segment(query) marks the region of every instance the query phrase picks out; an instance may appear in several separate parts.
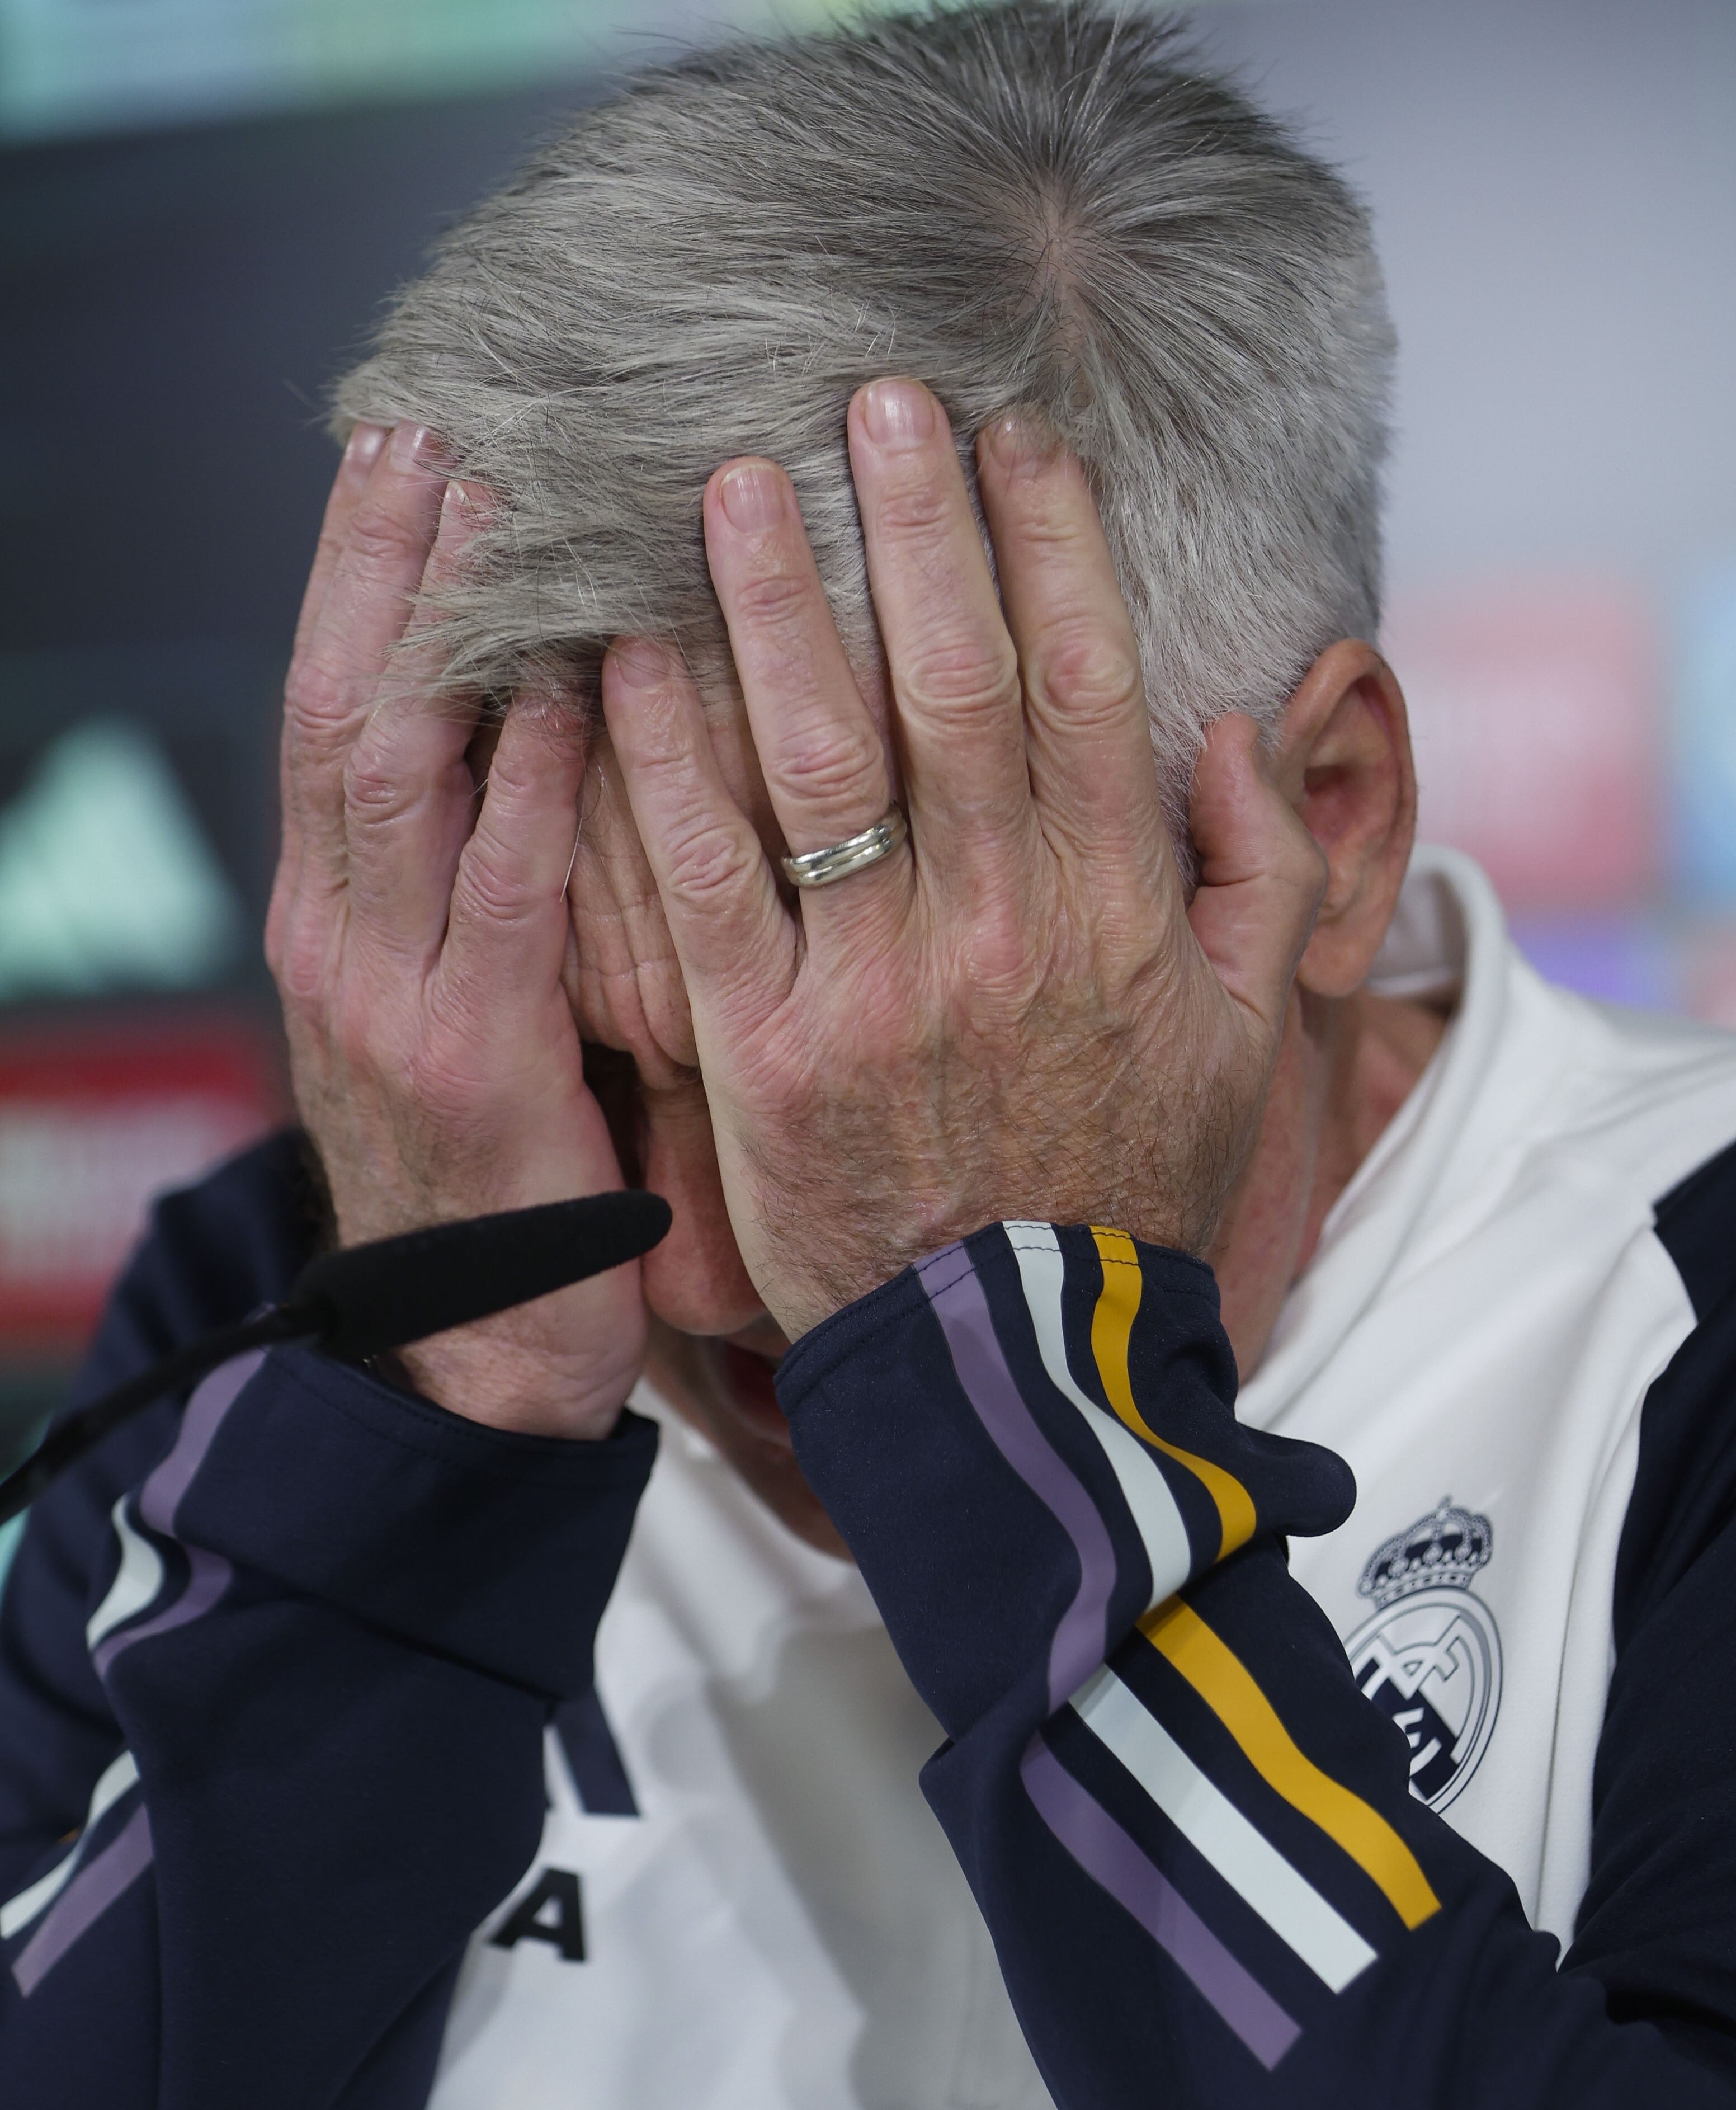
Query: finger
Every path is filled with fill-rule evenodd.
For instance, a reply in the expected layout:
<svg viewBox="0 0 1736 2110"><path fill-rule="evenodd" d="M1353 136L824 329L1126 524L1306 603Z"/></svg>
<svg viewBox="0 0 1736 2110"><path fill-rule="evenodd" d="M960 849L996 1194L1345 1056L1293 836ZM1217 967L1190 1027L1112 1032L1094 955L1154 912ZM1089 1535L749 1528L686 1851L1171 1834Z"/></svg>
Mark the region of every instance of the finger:
<svg viewBox="0 0 1736 2110"><path fill-rule="evenodd" d="M891 667L917 862L943 881L1028 850L1034 835L1016 653L1005 624L945 415L931 393L913 380L882 380L857 392L848 410L849 446L877 618Z"/></svg>
<svg viewBox="0 0 1736 2110"><path fill-rule="evenodd" d="M757 754L777 818L792 851L822 848L879 819L888 802L890 779L880 736L857 690L815 566L793 487L783 470L772 462L748 459L728 464L712 478L704 495L703 515L708 560L726 622Z"/></svg>
<svg viewBox="0 0 1736 2110"><path fill-rule="evenodd" d="M784 471L772 462L748 459L727 464L707 486L703 511L708 560L726 623L756 750L775 814L790 851L827 848L872 826L886 815L891 802L891 771L882 735L858 691L816 568L793 489ZM843 886L811 890L802 896L804 921L811 930L816 918L854 918L908 889L911 864L907 853L888 857Z"/></svg>
<svg viewBox="0 0 1736 2110"><path fill-rule="evenodd" d="M282 809L279 853L265 927L265 954L293 1015L298 998L310 994L320 979L332 923L330 889L321 888L315 900L305 899L301 890L303 855L291 756L292 700L302 692L304 663L308 642L325 604L339 550L388 433L377 425L358 423L346 442L328 501L298 620L286 688L286 704L280 758Z"/></svg>
<svg viewBox="0 0 1736 2110"><path fill-rule="evenodd" d="M567 703L548 696L518 698L508 710L492 758L475 825L459 855L440 967L441 979L462 996L466 1014L505 1035L513 1021L540 1017L553 999L567 1004L561 979L570 935L565 891L575 845L586 741L582 719Z"/></svg>
<svg viewBox="0 0 1736 2110"><path fill-rule="evenodd" d="M706 1016L726 1012L737 1030L750 1029L784 998L793 982L798 961L796 926L784 912L758 837L725 785L707 730L703 703L689 674L672 650L638 639L613 646L604 663L602 691L607 725L694 1006L702 1060Z"/></svg>
<svg viewBox="0 0 1736 2110"><path fill-rule="evenodd" d="M594 736L581 799L577 851L567 885L568 908L576 944L568 962L568 986L581 1037L632 1053L643 1075L661 1062L667 1071L695 1063L690 1007L660 897L606 731Z"/></svg>
<svg viewBox="0 0 1736 2110"><path fill-rule="evenodd" d="M1042 818L1102 881L1117 884L1173 866L1136 641L1092 491L1075 457L1019 419L998 419L979 440L979 487L995 549L1001 603L1022 670L1030 779Z"/></svg>
<svg viewBox="0 0 1736 2110"><path fill-rule="evenodd" d="M332 564L330 582L286 691L283 743L283 806L286 829L294 831L300 856L328 888L341 885L345 866L343 777L350 749L374 703L389 654L404 632L437 528L446 480L438 464L437 443L423 427L399 426L374 462Z"/></svg>
<svg viewBox="0 0 1736 2110"><path fill-rule="evenodd" d="M467 753L474 734L477 709L450 695L442 686L446 660L438 619L423 602L382 678L382 694L357 736L345 773L346 859L352 926L359 942L406 962L431 965L442 943L459 861L479 808ZM466 551L484 523L478 496L454 481L446 487L438 533L422 578L423 595L436 598L460 576Z"/></svg>
<svg viewBox="0 0 1736 2110"><path fill-rule="evenodd" d="M360 422L351 428L328 501L313 563L298 618L292 656L292 661L299 658L324 602L338 552L346 536L350 521L367 483L368 476L388 436L387 428Z"/></svg>
<svg viewBox="0 0 1736 2110"><path fill-rule="evenodd" d="M1282 1028L1288 994L1326 890L1327 868L1323 854L1267 773L1256 723L1241 713L1221 718L1211 728L1195 774L1190 820L1200 862L1200 881L1187 917L1194 936L1252 1034L1270 1052Z"/></svg>

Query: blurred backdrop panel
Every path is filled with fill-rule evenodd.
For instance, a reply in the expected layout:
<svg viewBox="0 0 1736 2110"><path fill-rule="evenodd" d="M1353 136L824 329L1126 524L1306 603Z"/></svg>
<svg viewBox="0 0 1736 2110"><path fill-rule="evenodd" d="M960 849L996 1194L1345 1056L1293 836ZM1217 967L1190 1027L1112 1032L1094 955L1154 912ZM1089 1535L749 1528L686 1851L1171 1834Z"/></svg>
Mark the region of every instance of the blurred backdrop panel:
<svg viewBox="0 0 1736 2110"><path fill-rule="evenodd" d="M1388 650L1413 704L1424 833L1460 844L1483 859L1509 904L1519 940L1544 972L1609 1000L1690 1010L1736 1026L1736 28L1731 0L1277 0L1198 14L1205 43L1345 171L1371 204L1400 342L1396 447L1390 482Z"/></svg>
<svg viewBox="0 0 1736 2110"><path fill-rule="evenodd" d="M731 28L793 29L834 17L840 10L822 0L639 0L630 8L598 0L0 0L0 131L15 139L356 101L482 93L532 81L581 78L678 43L713 38Z"/></svg>
<svg viewBox="0 0 1736 2110"><path fill-rule="evenodd" d="M282 662L276 652L236 642L141 644L0 652L0 1448L15 1451L53 1404L156 1193L185 1180L282 1120L287 1098L258 936L270 878L274 722Z"/></svg>
<svg viewBox="0 0 1736 2110"><path fill-rule="evenodd" d="M259 934L276 837L273 758L283 665L333 460L321 406L388 295L442 228L626 66L738 25L801 27L828 11L799 0L0 0L0 1448L20 1443L54 1397L150 1198L283 1116L283 1066ZM1483 858L1544 971L1611 1000L1736 1016L1736 7L1719 0L1252 0L1196 11L1196 40L1345 170L1372 206L1402 343L1386 645L1414 703L1425 828Z"/></svg>

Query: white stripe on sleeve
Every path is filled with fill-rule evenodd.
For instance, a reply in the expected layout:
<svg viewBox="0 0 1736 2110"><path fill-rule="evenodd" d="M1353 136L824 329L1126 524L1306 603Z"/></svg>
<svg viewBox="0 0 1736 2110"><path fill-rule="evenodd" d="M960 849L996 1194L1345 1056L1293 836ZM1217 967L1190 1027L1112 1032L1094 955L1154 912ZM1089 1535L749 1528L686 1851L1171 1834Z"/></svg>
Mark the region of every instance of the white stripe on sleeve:
<svg viewBox="0 0 1736 2110"><path fill-rule="evenodd" d="M1069 1702L1074 1709L1206 1860L1334 1993L1340 1991L1377 1959L1375 1951L1197 1767L1128 1686L1105 1667L1080 1688Z"/></svg>
<svg viewBox="0 0 1736 2110"><path fill-rule="evenodd" d="M1147 1554L1152 1577L1151 1606L1168 1599L1187 1580L1193 1558L1181 1514L1161 1469L1150 1452L1119 1420L1092 1401L1074 1381L1067 1361L1062 1311L1065 1264L1054 1228L1043 1221L1007 1221L1004 1226L1017 1260L1024 1294L1046 1371L1055 1386L1080 1410L1114 1471Z"/></svg>
<svg viewBox="0 0 1736 2110"><path fill-rule="evenodd" d="M133 1528L124 1513L128 1496L124 1494L114 1505L111 1516L121 1546L121 1561L111 1586L86 1627L87 1647L93 1650L111 1631L151 1604L163 1586L164 1564L154 1545Z"/></svg>
<svg viewBox="0 0 1736 2110"><path fill-rule="evenodd" d="M8 1940L45 1910L62 1890L79 1866L85 1844L102 1816L138 1782L139 1773L131 1752L124 1750L101 1775L93 1790L85 1823L78 1841L61 1863L28 1888L0 1906L0 1940Z"/></svg>

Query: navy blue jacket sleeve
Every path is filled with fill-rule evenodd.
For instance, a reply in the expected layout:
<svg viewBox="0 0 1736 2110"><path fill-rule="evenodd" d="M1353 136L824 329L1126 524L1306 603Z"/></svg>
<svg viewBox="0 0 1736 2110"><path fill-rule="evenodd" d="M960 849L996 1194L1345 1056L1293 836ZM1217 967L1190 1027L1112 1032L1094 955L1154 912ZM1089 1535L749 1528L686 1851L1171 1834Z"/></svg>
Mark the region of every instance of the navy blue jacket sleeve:
<svg viewBox="0 0 1736 2110"><path fill-rule="evenodd" d="M1555 1940L1530 1928L1509 1879L1408 1792L1408 1753L1400 1731L1359 1694L1331 1626L1287 1571L1285 1537L1335 1528L1354 1500L1349 1470L1329 1452L1246 1429L1234 1420L1235 1370L1207 1268L1112 1232L1009 1223L952 1247L816 1329L787 1358L778 1382L802 1467L857 1556L909 1673L947 1733L923 1782L985 1914L1018 2016L1060 2110L1138 2106L1485 2104L1589 2110L1736 2104L1728 2085L1633 2010L1616 2020L1594 1971L1559 1968Z"/></svg>
<svg viewBox="0 0 1736 2110"><path fill-rule="evenodd" d="M1601 1981L1612 2016L1652 2019L1681 2049L1736 2084L1736 1146L1709 1161L1657 1205L1656 1230L1692 1302L1698 1324L1648 1392L1643 1410L1639 1459L1618 1555L1612 1610L1616 1660L1597 1756L1590 1875L1567 1964Z"/></svg>
<svg viewBox="0 0 1736 2110"><path fill-rule="evenodd" d="M534 1856L544 1816L543 1731L556 1706L589 1691L592 1645L654 1451L654 1429L628 1415L608 1441L571 1444L488 1430L305 1348L241 1358L114 1438L37 1506L0 1603L0 2064L17 2110L320 2110L320 2105L409 2110L426 2102L463 1945ZM112 1306L80 1390L88 1395L168 1346L282 1292L308 1246L293 1201L294 1144L279 1141L165 1207Z"/></svg>

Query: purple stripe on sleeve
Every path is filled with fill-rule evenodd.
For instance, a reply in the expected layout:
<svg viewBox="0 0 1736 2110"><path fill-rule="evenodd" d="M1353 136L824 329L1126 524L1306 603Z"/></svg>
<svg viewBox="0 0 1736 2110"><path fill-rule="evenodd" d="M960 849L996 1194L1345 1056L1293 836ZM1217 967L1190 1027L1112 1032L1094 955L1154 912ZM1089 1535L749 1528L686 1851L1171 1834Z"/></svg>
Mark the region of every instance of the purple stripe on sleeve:
<svg viewBox="0 0 1736 2110"><path fill-rule="evenodd" d="M265 1351L257 1349L232 1359L209 1375L191 1395L175 1446L146 1481L138 1497L138 1512L142 1521L165 1537L173 1537L174 1514L236 1399L264 1361ZM117 1655L137 1642L174 1629L202 1615L219 1601L233 1574L229 1563L220 1555L201 1548L188 1547L189 1577L187 1587L175 1603L145 1621L109 1635L92 1654L97 1676L103 1677Z"/></svg>
<svg viewBox="0 0 1736 2110"><path fill-rule="evenodd" d="M147 1621L111 1634L99 1644L92 1658L98 1678L103 1678L116 1656L136 1643L177 1628L202 1615L219 1601L233 1574L231 1564L222 1556L201 1548L188 1548L190 1575L187 1587L173 1605Z"/></svg>
<svg viewBox="0 0 1736 2110"><path fill-rule="evenodd" d="M1033 1737L1019 1769L1029 1798L1048 1828L1080 1868L1122 1905L1171 1958L1268 2072L1274 2068L1301 2034L1299 2027L1210 1931L1129 1836L1071 1775L1038 1737Z"/></svg>
<svg viewBox="0 0 1736 2110"><path fill-rule="evenodd" d="M958 1377L975 1414L1004 1457L1061 1524L1074 1544L1080 1567L1079 1587L1056 1629L1050 1651L1049 1696L1051 1712L1059 1709L1086 1678L1102 1664L1107 1647L1107 1611L1116 1576L1115 1556L1107 1528L1086 1489L1041 1432L1006 1365L981 1283L963 1246L954 1244L920 1264L916 1270L946 1337Z"/></svg>
<svg viewBox="0 0 1736 2110"><path fill-rule="evenodd" d="M124 1893L152 1862L152 1846L147 1812L142 1803L119 1833L72 1881L50 1911L38 1931L14 1961L12 1972L23 1995L27 1998L69 1949Z"/></svg>
<svg viewBox="0 0 1736 2110"><path fill-rule="evenodd" d="M165 1536L174 1536L174 1515L238 1394L264 1361L266 1351L258 1348L233 1358L212 1372L196 1388L184 1410L180 1433L172 1450L145 1482L139 1499L139 1515L145 1524Z"/></svg>

